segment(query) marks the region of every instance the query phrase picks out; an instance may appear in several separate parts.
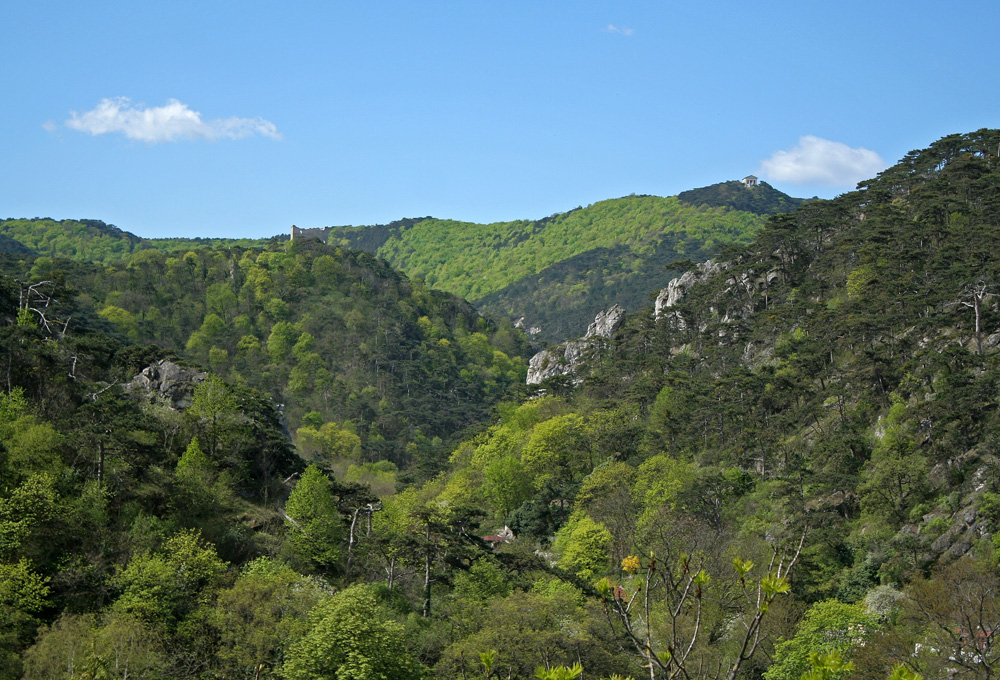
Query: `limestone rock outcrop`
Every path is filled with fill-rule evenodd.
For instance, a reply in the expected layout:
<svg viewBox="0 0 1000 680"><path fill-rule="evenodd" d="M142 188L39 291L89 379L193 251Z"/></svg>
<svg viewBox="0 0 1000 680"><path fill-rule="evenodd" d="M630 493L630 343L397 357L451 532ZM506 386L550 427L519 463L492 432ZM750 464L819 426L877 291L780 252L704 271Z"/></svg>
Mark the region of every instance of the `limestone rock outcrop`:
<svg viewBox="0 0 1000 680"><path fill-rule="evenodd" d="M142 391L164 397L174 409L183 409L190 405L195 387L207 378L207 373L188 368L182 367L171 361L164 359L144 369L126 385L126 390L134 394Z"/></svg>
<svg viewBox="0 0 1000 680"><path fill-rule="evenodd" d="M655 318L659 319L666 314L665 310L675 306L684 298L691 287L698 283L702 283L728 268L728 263L719 263L712 260L708 260L697 265L697 267L670 281L666 288L662 288L655 301L654 312ZM682 328L684 321L677 316Z"/></svg>
<svg viewBox="0 0 1000 680"><path fill-rule="evenodd" d="M583 338L566 342L539 352L530 359L526 384L538 384L551 377L561 375L575 375L585 357L591 353L605 339L610 338L623 322L625 315L625 309L617 304L609 309L599 313L589 327Z"/></svg>
<svg viewBox="0 0 1000 680"><path fill-rule="evenodd" d="M620 326L625 316L625 309L620 305L617 304L609 309L599 313L595 318L594 322L590 324L584 338L587 339L594 337L610 338L613 334Z"/></svg>

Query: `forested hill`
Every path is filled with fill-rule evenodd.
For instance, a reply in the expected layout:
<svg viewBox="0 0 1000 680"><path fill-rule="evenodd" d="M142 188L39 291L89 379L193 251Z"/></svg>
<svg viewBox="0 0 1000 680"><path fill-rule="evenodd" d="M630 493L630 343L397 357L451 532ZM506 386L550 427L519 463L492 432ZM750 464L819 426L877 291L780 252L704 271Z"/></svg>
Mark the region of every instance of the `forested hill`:
<svg viewBox="0 0 1000 680"><path fill-rule="evenodd" d="M0 220L0 252L31 252L44 256L72 259L78 261L112 263L126 258L134 252L147 249L169 251L202 247L235 246L249 247L262 245L267 240L259 239L188 239L182 238L146 239L99 220L54 220L46 218L12 219Z"/></svg>
<svg viewBox="0 0 1000 680"><path fill-rule="evenodd" d="M81 307L72 317L87 313L105 320L125 339L140 344L155 344L235 382L255 386L281 404L298 443L300 429L308 452L337 458L341 467L386 459L401 469L416 466L429 475L446 459L448 445L460 431L487 418L491 406L525 378L527 345L522 335L507 323L499 326L484 319L465 301L412 282L369 254L307 242L283 242L263 248L203 248L170 254L151 249L141 250L112 266L48 258L3 257L0 269L26 283L52 281L64 287L55 298Z"/></svg>
<svg viewBox="0 0 1000 680"><path fill-rule="evenodd" d="M688 204L730 208L762 215L771 215L793 211L811 199L793 198L762 181L753 186L745 186L742 182L734 180L678 193L678 199Z"/></svg>
<svg viewBox="0 0 1000 680"><path fill-rule="evenodd" d="M307 243L242 252L200 251L179 258L141 252L120 268L40 261L18 281L0 277L0 380L0 678L166 678L235 677L260 680L335 678L616 678L904 680L995 677L1000 651L992 641L1000 625L1000 263L994 252L1000 228L1000 129L950 136L908 156L857 191L771 217L755 239L716 268L704 268L656 319L650 308L630 315L615 335L592 343L576 376L552 378L532 398L499 402L492 422L450 447L445 471L397 488L390 465L369 464L367 486L350 483L338 457L355 442L351 428L304 415L300 442L316 454L308 467L290 455L273 404L246 384L255 365L264 373L320 377L315 329L345 326L377 382L416 368L442 398L420 411L479 403L458 381L493 375L505 329L486 326L456 299L429 292L364 255ZM128 344L113 332L156 333L144 309L190 317L187 352L205 352L216 372L173 403L131 382L137 371L164 352ZM354 394L383 418L407 392ZM340 346L322 367L332 374L362 361ZM391 308L420 312L413 327L390 325ZM348 317L347 292L362 300L364 321ZM308 291L322 290L312 308L293 306ZM52 282L37 288L24 306L24 280ZM224 343L232 326L241 332L233 354ZM407 427L382 430L393 438L411 436ZM276 330L284 313L295 332Z"/></svg>
<svg viewBox="0 0 1000 680"><path fill-rule="evenodd" d="M597 345L579 372L580 387L561 376L543 385L548 400L523 406L457 456L451 489L491 497L493 511L520 536L556 535L553 552L579 573L607 574L629 596L638 589L633 573L653 577L653 563L628 557L655 554L659 566L695 553L717 589L710 604L724 608L703 624L727 627L726 590L734 554L746 554L759 538L786 547L804 533L806 541L792 578L791 596L776 621L759 669L766 680L797 680L809 666L809 653L837 653L840 662L852 661L858 672L835 677L886 678L897 660L930 678L945 677L958 660L968 677L988 677L1000 657L964 631L993 629L1000 621L1000 540L1000 460L1000 262L994 247L1000 235L1000 130L949 136L905 158L856 191L771 218L753 243L734 256L723 273L693 285L675 306L633 314L606 346ZM708 667L728 663L729 634L694 653ZM673 632L667 620L653 632L653 646L671 643ZM677 603L677 593L661 583L655 596ZM610 604L623 627L639 620ZM511 471L503 485L488 476L491 468ZM469 491L469 479L487 481Z"/></svg>
<svg viewBox="0 0 1000 680"><path fill-rule="evenodd" d="M33 251L22 243L4 234L0 234L0 253L30 254L34 254L34 251Z"/></svg>
<svg viewBox="0 0 1000 680"><path fill-rule="evenodd" d="M331 231L328 242L364 248L379 255L411 277L420 277L430 285L466 297L483 310L515 319L523 317L525 328L541 328L535 340L553 342L583 331L596 312L617 302L635 310L645 302L648 291L666 284L677 271L666 267L677 260L705 258L719 244L746 243L763 223L763 218L755 213L708 206L695 207L674 197L632 196L604 201L539 220L481 224L426 218L403 221L380 227L338 227Z"/></svg>
<svg viewBox="0 0 1000 680"><path fill-rule="evenodd" d="M420 278L432 287L464 297L495 318L520 319L536 343L557 342L583 331L597 312L618 303L633 311L646 303L648 291L661 287L681 271L668 265L685 260L701 261L712 255L720 244L746 243L761 226L764 214L792 209L799 202L766 185L748 189L736 182L689 192L698 194L698 201L635 195L606 201L541 219L489 224L476 224L427 217L401 220L385 225L332 228L328 243L372 252L412 278ZM204 248L261 247L267 239L147 239L96 220L56 220L38 218L0 220L0 236L9 239L0 244L3 252L33 252L43 256L111 264L142 250L181 251ZM727 188L723 197L717 188L735 184L739 191ZM271 240L281 242L287 238L282 234Z"/></svg>

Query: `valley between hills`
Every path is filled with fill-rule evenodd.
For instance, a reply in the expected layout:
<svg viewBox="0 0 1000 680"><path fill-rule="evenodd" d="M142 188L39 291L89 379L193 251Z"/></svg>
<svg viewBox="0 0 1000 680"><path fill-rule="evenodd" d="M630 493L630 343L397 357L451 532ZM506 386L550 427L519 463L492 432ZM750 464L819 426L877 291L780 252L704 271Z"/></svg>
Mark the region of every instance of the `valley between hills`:
<svg viewBox="0 0 1000 680"><path fill-rule="evenodd" d="M1000 258L1000 130L987 129L941 138L834 200L795 199L769 186L727 182L666 197L628 195L540 219L482 225L427 217L374 226L326 228L321 239L145 239L97 220L6 219L0 232L0 678L542 678L992 678L1000 667L1000 544L994 539L1000 524Z"/></svg>

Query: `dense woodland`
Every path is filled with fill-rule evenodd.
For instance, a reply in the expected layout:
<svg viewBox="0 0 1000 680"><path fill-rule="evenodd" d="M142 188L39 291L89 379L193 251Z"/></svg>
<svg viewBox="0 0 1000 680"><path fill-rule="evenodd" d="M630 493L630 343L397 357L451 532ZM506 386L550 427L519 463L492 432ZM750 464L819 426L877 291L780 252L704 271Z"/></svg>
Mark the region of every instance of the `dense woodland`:
<svg viewBox="0 0 1000 680"><path fill-rule="evenodd" d="M324 441L334 438L354 443L337 449L344 465L387 461L404 468L415 462L428 475L441 467L458 432L487 418L491 405L524 380L527 345L509 323L499 326L479 316L466 301L411 282L368 254L310 243L285 242L262 248L206 248L168 253L143 249L114 266L45 258L0 258L0 269L24 282L53 282L38 289L53 299L52 307L67 318L96 317L124 339L141 345L155 344L204 367L233 383L253 386L283 406L292 431Z"/></svg>
<svg viewBox="0 0 1000 680"><path fill-rule="evenodd" d="M636 311L647 303L649 291L665 286L680 270L672 264L678 261L706 259L719 244L747 243L764 222L761 214L717 201L712 205L696 206L673 197L632 196L603 201L538 220L480 224L428 218L406 220L378 227L338 227L331 231L329 242L373 252L409 276L424 279L427 284L468 298L484 313L523 320L536 341L552 343L583 332L596 313L616 303ZM774 190L760 189L768 206L778 206L779 197L796 201Z"/></svg>
<svg viewBox="0 0 1000 680"><path fill-rule="evenodd" d="M808 199L793 198L774 188L766 182L762 181L752 186L746 186L740 181L733 180L681 192L677 198L682 202L700 206L723 207L754 213L760 215L773 215L792 211L808 202Z"/></svg>
<svg viewBox="0 0 1000 680"><path fill-rule="evenodd" d="M400 220L386 225L332 228L328 243L365 251L387 260L392 267L437 289L467 297L484 315L519 320L535 344L555 343L582 332L597 313L617 303L634 312L647 304L649 292L661 288L683 271L678 263L708 259L719 244L746 244L763 225L763 216L792 210L805 201L788 196L764 183L749 190L738 182L727 182L685 192L676 197L632 196L608 200L542 219L489 224L478 224L426 217ZM209 248L257 248L286 241L285 234L271 239L145 239L97 220L61 220L37 218L0 220L0 252L113 264L142 250L176 251Z"/></svg>
<svg viewBox="0 0 1000 680"><path fill-rule="evenodd" d="M629 197L598 203L586 210L594 214L585 229L568 240L578 247L589 244L589 249L571 255L475 300L476 307L487 314L525 319L522 323L536 342L556 343L582 333L597 313L618 304L630 311L638 311L649 304L650 296L684 271L685 263L700 262L713 257L721 244L746 244L765 222L760 216L792 211L806 201L790 197L764 183L750 189L735 180L678 194L679 202L651 197ZM593 247L606 235L605 225L623 221L633 229L647 221L636 242L633 231L614 238L613 245ZM691 210L686 204L708 207L714 210ZM730 225L743 221L743 226L730 232ZM662 213L649 208L654 205L662 206Z"/></svg>
<svg viewBox="0 0 1000 680"><path fill-rule="evenodd" d="M99 220L86 219L57 221L48 218L18 219L0 220L0 253L31 254L88 262L109 264L116 263L141 250L174 251L183 248L195 248L220 246L243 247L262 246L267 240L250 239L180 238L146 239ZM275 236L275 242L284 239Z"/></svg>
<svg viewBox="0 0 1000 680"><path fill-rule="evenodd" d="M993 252L1000 226L1000 130L939 139L850 193L771 217L751 243L721 251L727 267L655 318L649 307L635 313L570 376L555 378L528 393L523 377L524 337L360 252L311 243L137 254L110 266L11 255L0 288L0 378L0 676L7 678L576 678L983 678L1000 671L1000 547L993 539L999 519L1000 264ZM207 370L181 405L135 386L136 373L164 357ZM275 404L284 403L292 439Z"/></svg>

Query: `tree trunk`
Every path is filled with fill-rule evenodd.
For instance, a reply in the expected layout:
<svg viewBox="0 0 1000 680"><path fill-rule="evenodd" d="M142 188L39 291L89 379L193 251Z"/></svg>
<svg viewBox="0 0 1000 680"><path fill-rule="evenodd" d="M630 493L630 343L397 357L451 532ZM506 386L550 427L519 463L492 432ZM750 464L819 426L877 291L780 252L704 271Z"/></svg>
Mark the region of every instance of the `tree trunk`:
<svg viewBox="0 0 1000 680"><path fill-rule="evenodd" d="M423 612L422 614L424 618L430 617L431 609L431 587L430 582L431 560L431 549L430 540L431 536L430 523L428 520L426 527L426 533L425 537L427 542L425 556L424 594Z"/></svg>
<svg viewBox="0 0 1000 680"><path fill-rule="evenodd" d="M360 508L356 508L353 514L350 526L347 559L345 569L345 579L349 579L351 569L353 554L353 546L355 542L355 529L358 515L360 511Z"/></svg>

